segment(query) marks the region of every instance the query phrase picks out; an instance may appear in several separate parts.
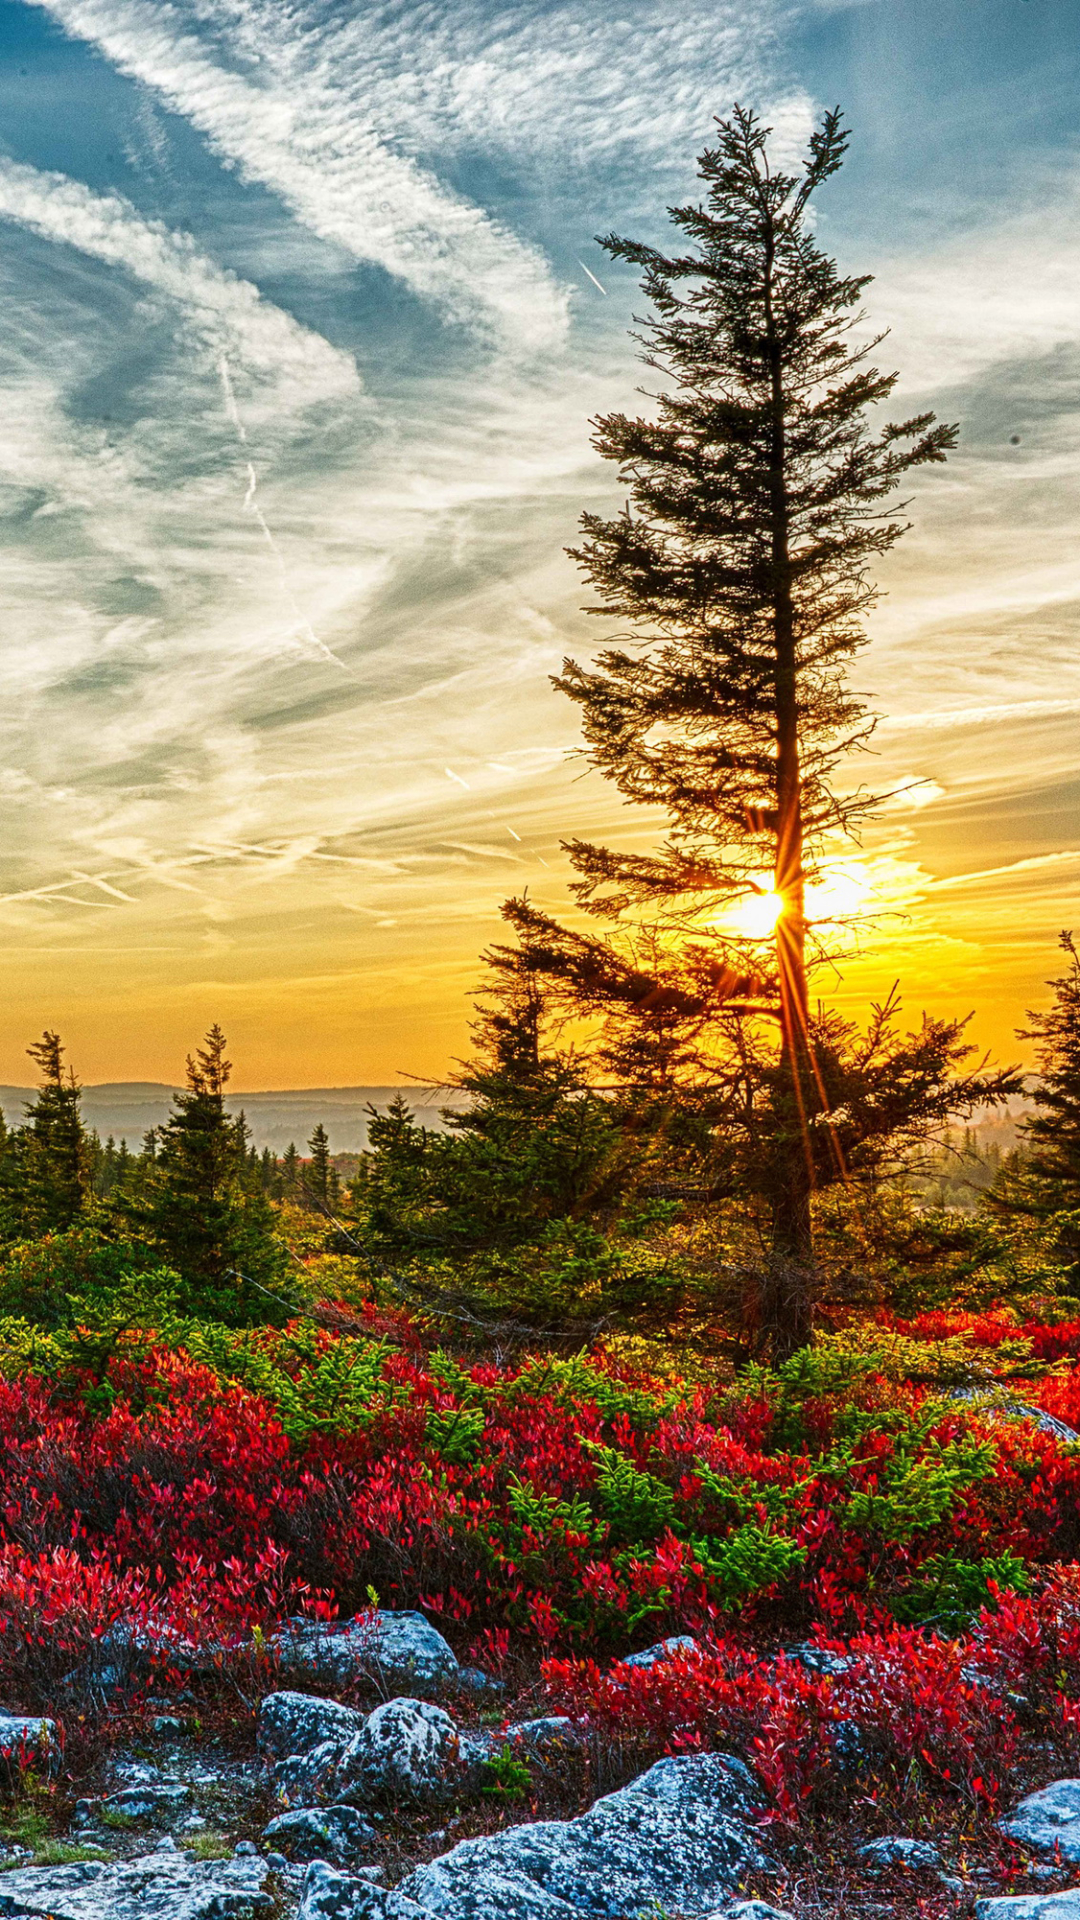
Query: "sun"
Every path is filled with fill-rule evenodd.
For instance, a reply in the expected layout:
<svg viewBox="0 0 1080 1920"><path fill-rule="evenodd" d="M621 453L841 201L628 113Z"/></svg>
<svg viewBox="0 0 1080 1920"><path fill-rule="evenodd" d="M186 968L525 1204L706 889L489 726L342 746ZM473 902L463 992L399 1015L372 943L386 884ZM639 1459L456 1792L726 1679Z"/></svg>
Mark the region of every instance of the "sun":
<svg viewBox="0 0 1080 1920"><path fill-rule="evenodd" d="M750 940L764 940L772 938L783 909L783 897L767 883L759 883L759 890L740 901L725 918L726 924L734 934Z"/></svg>
<svg viewBox="0 0 1080 1920"><path fill-rule="evenodd" d="M824 869L816 880L807 884L805 907L808 924L849 921L863 911L872 888L870 877L865 868L856 862L841 862ZM772 938L783 910L783 896L772 886L770 875L760 875L754 883L756 890L731 907L723 916L723 930L742 939L766 941Z"/></svg>

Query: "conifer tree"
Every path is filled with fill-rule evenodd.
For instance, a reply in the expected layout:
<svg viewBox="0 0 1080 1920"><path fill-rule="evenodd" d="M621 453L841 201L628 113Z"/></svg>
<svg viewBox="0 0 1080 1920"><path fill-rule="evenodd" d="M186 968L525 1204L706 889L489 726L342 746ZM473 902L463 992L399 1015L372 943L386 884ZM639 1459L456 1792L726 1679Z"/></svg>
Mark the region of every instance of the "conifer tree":
<svg viewBox="0 0 1080 1920"><path fill-rule="evenodd" d="M3 1160L4 1215L7 1234L26 1238L50 1232L65 1232L85 1209L92 1193L92 1148L81 1118L81 1089L72 1071L64 1066L64 1047L55 1032L48 1031L27 1051L40 1070L40 1089L27 1108L24 1126L9 1136Z"/></svg>
<svg viewBox="0 0 1080 1920"><path fill-rule="evenodd" d="M305 1189L319 1207L324 1208L329 1204L332 1166L330 1156L328 1135L322 1123L317 1123L308 1143L310 1158L304 1174Z"/></svg>
<svg viewBox="0 0 1080 1920"><path fill-rule="evenodd" d="M838 111L825 114L800 175L774 167L756 115L737 106L699 162L706 201L669 210L684 250L671 253L611 234L601 242L613 259L640 267L652 311L641 332L645 363L664 378L650 418L613 413L597 420L595 445L629 491L617 517L583 516L584 543L572 552L599 595L590 612L618 618L630 632L589 668L568 660L555 684L581 707L588 758L627 800L664 811L671 826L666 843L652 855L572 841L578 898L589 912L639 928L630 955L586 937L551 963L579 981L583 1004L608 994L639 1010L646 1071L661 1073L678 1031L736 1012L776 1021L780 1068L769 1192L775 1265L786 1270L785 1296L769 1309L780 1342L795 1345L808 1334L812 1307L812 1127L825 1108L812 1045L806 889L830 840L855 828L869 801L839 790L834 777L842 760L868 737L871 721L843 671L864 640L863 620L876 595L867 569L905 530L886 501L907 470L943 459L956 434L927 414L875 428L867 415L887 400L897 379L871 364L876 340L859 339L859 304L869 276L845 277L814 240L810 199L840 166L849 140ZM732 908L763 893L776 900L771 950L724 927ZM537 927L518 911L518 931L536 939ZM662 956L674 946L681 956L674 968Z"/></svg>
<svg viewBox="0 0 1080 1920"><path fill-rule="evenodd" d="M1070 1264L1075 1280L1080 1280L1080 957L1072 933L1065 930L1058 941L1066 958L1065 971L1049 983L1055 996L1049 1012L1028 1014L1030 1024L1018 1037L1035 1042L1040 1079L1032 1095L1035 1111L1021 1121L1021 1131L1029 1150L1004 1172L994 1189L993 1202L1001 1212L1026 1214L1048 1222L1062 1254Z"/></svg>
<svg viewBox="0 0 1080 1920"><path fill-rule="evenodd" d="M264 1290L279 1291L286 1264L265 1195L252 1189L247 1166L247 1130L242 1116L230 1116L224 1098L231 1071L223 1031L215 1024L194 1056L187 1059L187 1089L174 1095L172 1114L157 1131L156 1152L136 1195L119 1197L119 1210L127 1225L181 1276L186 1285L185 1307L230 1322L267 1317L268 1304Z"/></svg>

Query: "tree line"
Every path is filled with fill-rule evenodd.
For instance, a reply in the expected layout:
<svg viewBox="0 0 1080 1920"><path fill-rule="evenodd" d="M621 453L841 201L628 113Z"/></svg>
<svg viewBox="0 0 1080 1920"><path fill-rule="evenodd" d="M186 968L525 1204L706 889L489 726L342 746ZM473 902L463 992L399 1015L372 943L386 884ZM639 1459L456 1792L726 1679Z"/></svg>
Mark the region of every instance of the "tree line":
<svg viewBox="0 0 1080 1920"><path fill-rule="evenodd" d="M1080 1294L1080 970L1070 934L1051 1012L1030 1016L1041 1074L1021 1149L984 1180L977 1229L930 1205L917 1183L952 1128L1024 1091L1023 1076L977 1057L964 1018L926 1017L905 1031L899 986L856 1024L814 991L842 959L840 927L813 911L812 888L842 844L854 842L884 800L855 779L875 721L849 679L877 593L871 569L907 530L899 483L953 451L958 430L924 413L894 422L883 417L898 376L881 370L861 306L869 277L844 275L817 242L814 199L841 167L849 140L838 110L822 117L800 172L777 167L759 119L738 106L699 159L701 198L671 209L671 250L608 234L607 254L640 269L649 310L635 335L656 385L646 414L599 417L593 442L624 490L619 513L585 515L574 557L595 596L587 610L618 628L591 663L566 660L553 685L580 710L586 759L627 803L667 823L651 851L569 840L574 908L561 919L520 895L502 906L510 937L487 950L469 1058L457 1068L442 1131L417 1126L403 1097L375 1115L356 1177L344 1192L320 1128L299 1182L337 1250L371 1286L461 1322L583 1334L615 1316L670 1319L680 1298L723 1307L749 1349L781 1358L809 1340L821 1310L877 1287L1040 1288L1062 1300ZM107 1241L174 1274L201 1309L231 1320L295 1297L300 1281L275 1208L288 1201L299 1157L258 1155L223 1101L229 1065L217 1027L193 1057L172 1114L135 1156L87 1142L55 1034L34 1047L43 1089L0 1153L0 1233L10 1242L63 1231L92 1214ZM749 903L764 914L755 932L740 917Z"/></svg>

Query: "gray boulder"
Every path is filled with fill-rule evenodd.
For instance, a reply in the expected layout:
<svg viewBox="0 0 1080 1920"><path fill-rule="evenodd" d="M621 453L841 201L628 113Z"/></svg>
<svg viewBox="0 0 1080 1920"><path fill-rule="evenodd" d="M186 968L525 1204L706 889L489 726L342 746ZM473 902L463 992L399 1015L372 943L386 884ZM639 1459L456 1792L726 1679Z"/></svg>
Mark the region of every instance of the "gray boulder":
<svg viewBox="0 0 1080 1920"><path fill-rule="evenodd" d="M260 1703L257 1726L257 1744L260 1750L280 1759L294 1755L305 1755L326 1742L346 1743L363 1726L364 1715L333 1700L292 1691L282 1690L265 1696Z"/></svg>
<svg viewBox="0 0 1080 1920"><path fill-rule="evenodd" d="M939 1850L929 1843L902 1836L885 1836L857 1848L857 1857L870 1866L876 1868L902 1867L914 1870L923 1869L941 1869L943 1862Z"/></svg>
<svg viewBox="0 0 1080 1920"><path fill-rule="evenodd" d="M271 1913L276 1903L266 1885L269 1870L261 1858L246 1856L224 1861L194 1861L168 1841L153 1853L119 1864L90 1861L65 1866L18 1869L0 1876L0 1915L53 1920L240 1920Z"/></svg>
<svg viewBox="0 0 1080 1920"><path fill-rule="evenodd" d="M286 1807L309 1806L333 1790L333 1785L346 1745L333 1739L321 1743L309 1752L291 1755L273 1766L273 1784L278 1800Z"/></svg>
<svg viewBox="0 0 1080 1920"><path fill-rule="evenodd" d="M337 1866L354 1866L358 1858L375 1840L374 1828L353 1808L345 1805L335 1805L324 1809L306 1808L286 1812L270 1822L263 1832L262 1841L270 1849L298 1862L322 1860Z"/></svg>
<svg viewBox="0 0 1080 1920"><path fill-rule="evenodd" d="M640 1652L626 1657L620 1664L638 1668L649 1668L675 1655L696 1652L698 1644L693 1637L685 1634L671 1637Z"/></svg>
<svg viewBox="0 0 1080 1920"><path fill-rule="evenodd" d="M1073 1863L1080 1862L1080 1779L1066 1778L1052 1783L1044 1789L1029 1795L1020 1802L1014 1813L1000 1823L1001 1830L1010 1837L1038 1851L1052 1852L1059 1848L1062 1859Z"/></svg>
<svg viewBox="0 0 1080 1920"><path fill-rule="evenodd" d="M599 1800L586 1814L573 1821L531 1823L460 1843L449 1853L413 1872L402 1884L400 1894L435 1913L459 1920L569 1920L572 1915L607 1920L659 1908L687 1915L708 1914L735 1891L748 1872L767 1866L753 1825L761 1797L746 1767L724 1754L666 1758L622 1791Z"/></svg>
<svg viewBox="0 0 1080 1920"><path fill-rule="evenodd" d="M124 1787L104 1798L101 1803L101 1812L137 1822L166 1825L183 1813L189 1812L192 1804L192 1791L185 1783L154 1781Z"/></svg>
<svg viewBox="0 0 1080 1920"><path fill-rule="evenodd" d="M439 1692L457 1683L461 1669L455 1655L441 1634L417 1611L378 1611L343 1624L293 1620L268 1642L286 1668L298 1669L341 1684L365 1676L379 1683L396 1686L405 1683L420 1692Z"/></svg>
<svg viewBox="0 0 1080 1920"><path fill-rule="evenodd" d="M794 1920L794 1916L785 1911L778 1910L766 1902L755 1898L744 1900L736 1900L726 1903L712 1914L706 1917L706 1920Z"/></svg>
<svg viewBox="0 0 1080 1920"><path fill-rule="evenodd" d="M334 1776L334 1790L338 1798L366 1803L386 1801L434 1804L444 1797L456 1774L460 1748L458 1728L446 1712L432 1703L403 1696L385 1703L371 1714L343 1751Z"/></svg>
<svg viewBox="0 0 1080 1920"><path fill-rule="evenodd" d="M823 1675L836 1676L846 1671L852 1664L851 1658L807 1642L803 1642L787 1649L788 1658L797 1661L809 1671Z"/></svg>
<svg viewBox="0 0 1080 1920"><path fill-rule="evenodd" d="M365 1878L339 1872L322 1861L310 1865L303 1883L296 1920L430 1920L423 1910L399 1894L382 1888Z"/></svg>
<svg viewBox="0 0 1080 1920"><path fill-rule="evenodd" d="M1000 1419L1030 1419L1039 1431L1066 1443L1080 1439L1080 1435L1073 1427L1039 1407L1016 1399L1006 1388L999 1386L952 1388L950 1397L970 1403L979 1411Z"/></svg>
<svg viewBox="0 0 1080 1920"><path fill-rule="evenodd" d="M1080 1920L1080 1888L1060 1891L1056 1894L982 1898L976 1901L974 1909L975 1920Z"/></svg>
<svg viewBox="0 0 1080 1920"><path fill-rule="evenodd" d="M23 1756L43 1759L51 1764L59 1754L55 1721L37 1716L26 1716L0 1711L0 1760L20 1762Z"/></svg>

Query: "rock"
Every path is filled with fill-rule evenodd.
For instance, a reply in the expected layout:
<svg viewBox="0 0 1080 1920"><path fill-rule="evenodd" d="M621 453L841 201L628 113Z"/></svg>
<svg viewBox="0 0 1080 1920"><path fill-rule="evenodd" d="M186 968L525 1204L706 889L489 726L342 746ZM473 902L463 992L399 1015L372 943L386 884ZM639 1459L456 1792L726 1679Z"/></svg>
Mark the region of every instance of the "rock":
<svg viewBox="0 0 1080 1920"><path fill-rule="evenodd" d="M737 1900L725 1904L708 1916L706 1920L795 1920L791 1914L777 1909L765 1902L757 1899Z"/></svg>
<svg viewBox="0 0 1080 1920"><path fill-rule="evenodd" d="M0 1756L7 1758L26 1753L46 1752L51 1755L57 1751L56 1726L54 1720L37 1716L26 1716L0 1711Z"/></svg>
<svg viewBox="0 0 1080 1920"><path fill-rule="evenodd" d="M110 1814L126 1820L164 1823L190 1807L192 1796L189 1787L181 1783L152 1782L125 1787L105 1797L100 1804L101 1810L107 1821Z"/></svg>
<svg viewBox="0 0 1080 1920"><path fill-rule="evenodd" d="M787 1649L787 1657L798 1662L811 1672L831 1676L839 1675L846 1671L852 1663L850 1656L846 1656L810 1643L804 1642Z"/></svg>
<svg viewBox="0 0 1080 1920"><path fill-rule="evenodd" d="M346 1748L344 1744L333 1739L321 1743L309 1753L292 1755L276 1764L273 1770L273 1784L279 1800L287 1807L309 1806L334 1789L332 1785Z"/></svg>
<svg viewBox="0 0 1080 1920"><path fill-rule="evenodd" d="M976 1901L974 1909L975 1920L1080 1920L1080 1887L1046 1895L1031 1895L982 1898Z"/></svg>
<svg viewBox="0 0 1080 1920"><path fill-rule="evenodd" d="M886 1836L857 1848L857 1857L870 1866L878 1868L901 1867L912 1869L939 1869L944 1865L939 1849L928 1843L902 1836Z"/></svg>
<svg viewBox="0 0 1080 1920"><path fill-rule="evenodd" d="M573 1821L531 1823L463 1842L442 1857L414 1871L401 1885L400 1894L433 1912L460 1920L566 1920L583 1915L609 1920L658 1908L691 1916L712 1912L749 1872L767 1866L752 1824L761 1799L747 1768L727 1755L704 1754L664 1759L628 1787L595 1803L588 1813Z"/></svg>
<svg viewBox="0 0 1080 1920"><path fill-rule="evenodd" d="M408 1683L415 1691L440 1691L458 1682L461 1670L451 1647L420 1612L378 1610L341 1625L294 1619L267 1643L287 1666L344 1683L364 1675L389 1684Z"/></svg>
<svg viewBox="0 0 1080 1920"><path fill-rule="evenodd" d="M1028 1795L1008 1818L999 1823L1002 1831L1010 1837L1038 1851L1051 1852L1060 1847L1061 1858L1070 1862L1080 1862L1080 1779L1066 1778L1054 1782L1041 1791Z"/></svg>
<svg viewBox="0 0 1080 1920"><path fill-rule="evenodd" d="M1080 1433L1065 1422L1036 1406L1017 1400L1002 1386L958 1388L951 1389L949 1397L975 1404L977 1410L1000 1419L1030 1419L1041 1432L1066 1443L1080 1440Z"/></svg>
<svg viewBox="0 0 1080 1920"><path fill-rule="evenodd" d="M415 1804L433 1804L443 1798L457 1771L460 1738L455 1723L444 1710L428 1702L402 1696L376 1708L344 1750L334 1776L334 1791L341 1799L358 1800L362 1803L406 1800Z"/></svg>
<svg viewBox="0 0 1080 1920"><path fill-rule="evenodd" d="M460 1667L453 1680L459 1690L477 1693L488 1692L499 1692L505 1690L505 1683L476 1667Z"/></svg>
<svg viewBox="0 0 1080 1920"><path fill-rule="evenodd" d="M275 1904L265 1885L269 1869L260 1858L196 1862L169 1843L151 1854L120 1864L86 1861L65 1866L18 1869L0 1876L0 1916L32 1916L54 1920L235 1920L271 1913Z"/></svg>
<svg viewBox="0 0 1080 1920"><path fill-rule="evenodd" d="M680 1654L692 1653L698 1651L698 1642L690 1635L676 1635L638 1653L628 1656L618 1664L640 1668L649 1668L660 1662Z"/></svg>
<svg viewBox="0 0 1080 1920"><path fill-rule="evenodd" d="M399 1894L385 1890L362 1876L341 1873L323 1862L315 1862L309 1868L304 1880L296 1920L431 1920L419 1907Z"/></svg>
<svg viewBox="0 0 1080 1920"><path fill-rule="evenodd" d="M508 1750L514 1758L543 1763L557 1760L571 1749L580 1749L585 1743L584 1733L566 1716L551 1715L528 1721L509 1723L503 1730L461 1731L458 1737L458 1772L460 1783L477 1789L485 1782L484 1767Z"/></svg>
<svg viewBox="0 0 1080 1920"><path fill-rule="evenodd" d="M352 1807L338 1804L324 1809L307 1808L290 1811L273 1819L263 1831L262 1840L274 1849L299 1862L322 1860L337 1866L353 1866L358 1856L373 1843L376 1837L373 1827Z"/></svg>
<svg viewBox="0 0 1080 1920"><path fill-rule="evenodd" d="M578 1748L585 1742L582 1732L568 1716L550 1715L523 1722L509 1723L502 1734L492 1736L496 1749L509 1744L512 1750L524 1748L538 1756L572 1747Z"/></svg>
<svg viewBox="0 0 1080 1920"><path fill-rule="evenodd" d="M363 1726L364 1715L333 1700L291 1691L278 1691L264 1697L260 1703L257 1726L257 1745L260 1750L279 1758L308 1754L323 1743L333 1741L343 1745Z"/></svg>

